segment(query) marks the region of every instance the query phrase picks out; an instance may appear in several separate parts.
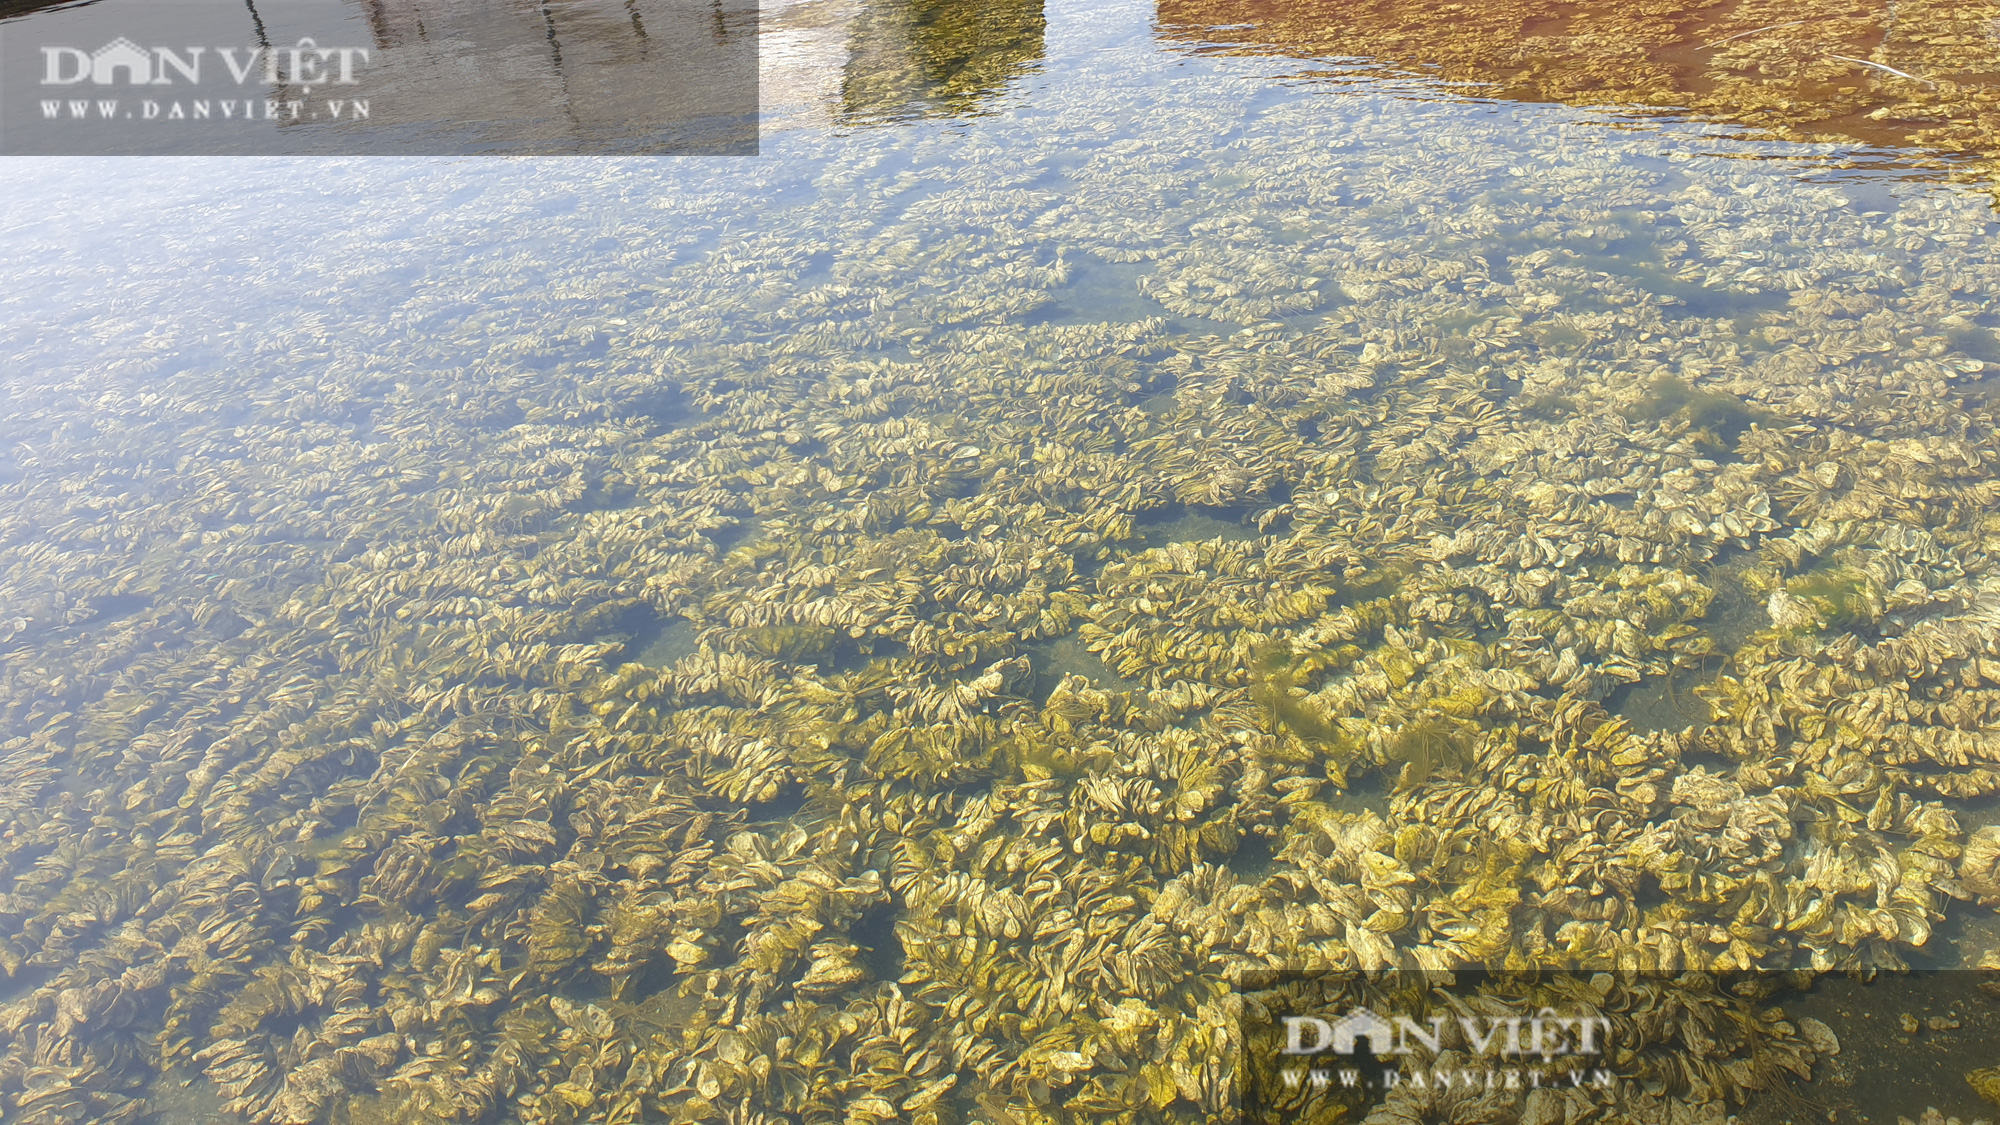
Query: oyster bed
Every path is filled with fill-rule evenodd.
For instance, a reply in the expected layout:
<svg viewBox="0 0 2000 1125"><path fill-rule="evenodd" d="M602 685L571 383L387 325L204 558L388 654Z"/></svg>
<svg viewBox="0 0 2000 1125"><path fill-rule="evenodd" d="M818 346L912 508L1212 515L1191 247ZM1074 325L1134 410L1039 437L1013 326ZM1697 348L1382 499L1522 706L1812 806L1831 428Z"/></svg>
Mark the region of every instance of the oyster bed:
<svg viewBox="0 0 2000 1125"><path fill-rule="evenodd" d="M1348 5L1313 0L1160 0L1161 35L1204 51L1286 54L1317 61L1361 60L1443 78L1470 94L1601 107L1638 115L1689 115L1756 136L1848 143L1830 164L1915 166L1994 190L2000 165L2000 5L1991 0L1673 0L1667 3L1579 4L1555 0L1491 0L1475 5L1434 4L1423 0L1372 0Z"/></svg>
<svg viewBox="0 0 2000 1125"><path fill-rule="evenodd" d="M1808 182L1791 163L1835 150L1607 128L1581 111L1422 101L1420 83L1278 84L1258 59L1187 59L1131 37L1132 8L1050 12L1047 73L963 121L769 136L760 162L328 162L211 166L158 160L127 180L83 161L14 172L22 207L0 219L10 281L0 304L0 1102L7 1121L717 1121L1085 1122L1231 1119L1238 975L1251 968L1897 969L1909 963L1976 966L2000 888L2000 616L1998 229L1988 198L1947 186ZM1367 1120L1721 1121L1831 1050L1819 1027L1712 988L1700 977L1603 978L1625 1084L1478 1108L1401 1090Z"/></svg>

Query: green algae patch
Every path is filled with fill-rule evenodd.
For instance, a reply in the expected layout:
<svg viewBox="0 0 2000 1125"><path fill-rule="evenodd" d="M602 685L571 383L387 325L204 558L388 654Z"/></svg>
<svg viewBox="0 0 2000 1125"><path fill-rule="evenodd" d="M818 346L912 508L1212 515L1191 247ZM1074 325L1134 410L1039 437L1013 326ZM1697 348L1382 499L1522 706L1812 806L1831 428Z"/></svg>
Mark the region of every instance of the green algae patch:
<svg viewBox="0 0 2000 1125"><path fill-rule="evenodd" d="M1473 726L1436 714L1428 714L1408 722L1386 746L1386 769L1393 770L1395 787L1398 792L1414 789L1439 776L1454 773L1461 774L1471 766L1474 757Z"/></svg>
<svg viewBox="0 0 2000 1125"><path fill-rule="evenodd" d="M1768 412L1727 395L1698 389L1678 378L1662 376L1651 383L1646 396L1626 411L1628 420L1645 423L1677 422L1688 429L1696 447L1708 452L1732 451L1744 432L1754 425L1771 423L1772 417Z"/></svg>
<svg viewBox="0 0 2000 1125"><path fill-rule="evenodd" d="M1848 629L1873 625L1885 613L1884 590L1882 584L1866 571L1851 566L1836 565L1817 568L1787 581L1784 589L1792 602L1809 608L1818 620L1820 629Z"/></svg>

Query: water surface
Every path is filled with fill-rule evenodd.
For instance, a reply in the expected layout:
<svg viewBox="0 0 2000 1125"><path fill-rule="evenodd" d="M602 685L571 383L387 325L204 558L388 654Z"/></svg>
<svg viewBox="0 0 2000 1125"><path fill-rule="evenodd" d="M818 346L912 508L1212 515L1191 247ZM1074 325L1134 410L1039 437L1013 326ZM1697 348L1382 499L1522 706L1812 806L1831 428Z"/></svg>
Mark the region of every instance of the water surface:
<svg viewBox="0 0 2000 1125"><path fill-rule="evenodd" d="M1478 98L1348 45L1197 29L1209 15L1125 3L979 6L814 2L766 12L765 155L755 160L12 161L0 230L0 819L1 1099L51 1120L721 1120L731 1112L988 1122L1223 1119L1231 970L1521 964L1586 970L1956 969L1990 956L1994 690L1995 214L1965 186L1832 169L1865 145L1760 139L1714 122L1594 111L1566 98ZM1778 1071L1816 1060L1802 1025L1732 1021L1747 1008L1695 979L1688 1019L1641 1033L1617 1097L1784 1118L1805 1098L1839 1121L1982 1111L1960 1058L1897 1087L1846 991L1764 999L1815 1013L1847 1046L1794 1087ZM1658 979L1630 982L1621 1011L1665 1001Z"/></svg>

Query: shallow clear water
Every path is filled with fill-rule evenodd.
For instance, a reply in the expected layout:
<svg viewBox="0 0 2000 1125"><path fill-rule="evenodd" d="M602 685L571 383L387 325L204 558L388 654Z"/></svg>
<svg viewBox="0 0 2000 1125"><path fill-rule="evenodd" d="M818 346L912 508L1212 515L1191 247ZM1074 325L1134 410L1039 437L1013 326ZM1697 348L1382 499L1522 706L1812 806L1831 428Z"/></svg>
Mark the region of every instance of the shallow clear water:
<svg viewBox="0 0 2000 1125"><path fill-rule="evenodd" d="M1212 1073L1231 968L1491 964L1673 969L1972 967L1992 946L1996 723L1995 218L1989 198L1956 186L1826 170L1837 148L1727 138L1714 126L1457 96L1417 77L1203 53L1139 4L991 8L989 30L962 31L957 9L815 4L767 12L765 155L753 160L11 161L0 227L0 964L0 1096L26 1120L477 1120L720 1119L724 1109L999 1122L1228 1117ZM1896 1042L1840 1023L1845 994L1812 1009L1849 1047L1800 1093L1846 1119L1982 1110L1956 1072L2000 1062L1964 1024ZM1724 1046L1747 1063L1708 1091L1767 1121L1798 1110L1758 1088L1798 1032ZM1616 1096L1703 1102L1671 1069L1693 1041L1664 1036ZM1858 1059L1938 1044L1950 1079L1829 1081Z"/></svg>

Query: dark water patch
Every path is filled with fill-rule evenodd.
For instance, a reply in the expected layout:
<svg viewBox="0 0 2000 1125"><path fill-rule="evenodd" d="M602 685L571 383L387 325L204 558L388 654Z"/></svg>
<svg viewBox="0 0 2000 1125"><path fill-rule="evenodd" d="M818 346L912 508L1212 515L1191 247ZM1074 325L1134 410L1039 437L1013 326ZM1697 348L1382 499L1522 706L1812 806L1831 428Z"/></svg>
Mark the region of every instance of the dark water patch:
<svg viewBox="0 0 2000 1125"><path fill-rule="evenodd" d="M217 1086L197 1070L187 1071L167 1066L144 1089L148 1112L136 1120L142 1125L243 1125L245 1117L229 1110ZM370 1117L361 1098L353 1102L352 1125L369 1125L390 1120L385 1111L380 1117Z"/></svg>
<svg viewBox="0 0 2000 1125"><path fill-rule="evenodd" d="M828 671L836 674L860 672L878 660L909 656L908 646L900 640L866 635L856 639L842 631L820 664ZM991 652L989 659L1003 654Z"/></svg>
<svg viewBox="0 0 2000 1125"><path fill-rule="evenodd" d="M1524 389L1524 385L1509 374L1495 372L1482 378L1481 385L1484 396L1495 405L1503 405L1512 399Z"/></svg>
<svg viewBox="0 0 2000 1125"><path fill-rule="evenodd" d="M1967 356L1984 362L2000 364L2000 333L1990 328L1975 327L1950 331L1946 335L1949 345L1955 350Z"/></svg>
<svg viewBox="0 0 2000 1125"><path fill-rule="evenodd" d="M848 935L861 949L860 961L877 981L894 981L900 978L905 970L906 952L896 929L896 923L901 915L901 908L892 902L879 904L865 912L853 925Z"/></svg>
<svg viewBox="0 0 2000 1125"><path fill-rule="evenodd" d="M813 624L790 623L725 629L714 633L714 642L720 649L751 654L817 672L836 674L856 672L881 659L908 655L907 645L898 640L869 635L853 636L848 630ZM1010 648L1003 646L986 646L978 653L962 654L962 658L973 662L988 661L1009 655Z"/></svg>
<svg viewBox="0 0 2000 1125"><path fill-rule="evenodd" d="M1177 519L1186 514L1186 505L1178 501L1171 501L1164 504L1133 513L1133 522L1136 527L1143 529L1154 527Z"/></svg>
<svg viewBox="0 0 2000 1125"><path fill-rule="evenodd" d="M684 618L674 617L661 620L656 617L643 631L635 632L626 648L627 657L649 667L668 668L698 651L699 645L695 625Z"/></svg>
<svg viewBox="0 0 2000 1125"><path fill-rule="evenodd" d="M765 522L763 516L750 516L725 527L710 529L703 533L716 544L718 551L725 554L743 543L754 541L762 530Z"/></svg>
<svg viewBox="0 0 2000 1125"><path fill-rule="evenodd" d="M1135 404L1143 412L1154 415L1171 414L1179 403L1176 394L1180 380L1173 372L1155 371L1143 388L1142 395Z"/></svg>
<svg viewBox="0 0 2000 1125"><path fill-rule="evenodd" d="M94 599L92 604L93 614L88 623L95 625L111 623L137 614L152 607L153 603L151 598L135 594L112 595Z"/></svg>
<svg viewBox="0 0 2000 1125"><path fill-rule="evenodd" d="M1246 326L1240 322L1220 320L1196 314L1182 314L1169 314L1167 330L1177 335L1194 339L1215 340L1234 335Z"/></svg>
<svg viewBox="0 0 2000 1125"><path fill-rule="evenodd" d="M1078 549L1071 557L1073 570L1080 578L1095 579L1102 571L1106 563L1118 557L1119 551L1113 547L1097 544Z"/></svg>
<svg viewBox="0 0 2000 1125"><path fill-rule="evenodd" d="M1030 642L1022 646L1034 671L1032 694L1036 701L1045 703L1053 689L1068 675L1082 675L1098 688L1113 691L1138 691L1143 685L1120 674L1094 652L1090 651L1080 637L1070 634L1052 640Z"/></svg>
<svg viewBox="0 0 2000 1125"><path fill-rule="evenodd" d="M626 638L628 644L642 637L650 637L664 624L661 615L651 606L643 601L635 602L618 609L609 622L609 636Z"/></svg>
<svg viewBox="0 0 2000 1125"><path fill-rule="evenodd" d="M1663 273L1658 284L1648 287L1660 295L1674 299L1678 308L1690 316L1706 319L1728 320L1735 324L1740 332L1746 332L1757 325L1756 318L1763 313L1785 311L1789 306L1789 295L1781 291L1757 291L1718 286L1697 285L1668 279Z"/></svg>
<svg viewBox="0 0 2000 1125"><path fill-rule="evenodd" d="M1386 819L1390 810L1390 778L1384 769L1358 770L1349 776L1349 783L1344 789L1321 795L1322 802L1334 810L1351 815L1358 815L1371 812Z"/></svg>
<svg viewBox="0 0 2000 1125"><path fill-rule="evenodd" d="M1703 576L1703 582L1715 592L1706 613L1690 622L1705 630L1713 640L1718 654L1724 657L1734 654L1757 632L1770 624L1765 597L1752 589L1747 580L1759 564L1757 553L1732 545L1722 547Z"/></svg>
<svg viewBox="0 0 2000 1125"><path fill-rule="evenodd" d="M741 807L748 813L746 828L753 830L762 827L783 830L791 828L794 819L806 803L807 795L804 786L794 783L783 785L774 796L766 800L745 802Z"/></svg>
<svg viewBox="0 0 2000 1125"><path fill-rule="evenodd" d="M1849 172L1845 174L1831 173L1827 179L1837 181L1850 209L1865 216L1886 217L1900 210L1907 188L1902 186L1909 181L1899 176L1886 176L1876 172Z"/></svg>
<svg viewBox="0 0 2000 1125"><path fill-rule="evenodd" d="M1701 682L1692 673L1676 670L1666 674L1646 677L1637 682L1622 684L1607 695L1604 704L1607 711L1628 721L1634 730L1642 732L1675 732L1705 727L1713 720L1707 705L1691 694L1690 689Z"/></svg>
<svg viewBox="0 0 2000 1125"><path fill-rule="evenodd" d="M1171 311L1140 289L1141 281L1152 273L1153 264L1149 261L1130 263L1111 262L1088 253L1069 259L1069 279L1063 287L1052 291L1053 301L1029 313L1022 322L1028 326L1049 325L1062 326L1108 323L1131 323L1155 317L1172 317Z"/></svg>
<svg viewBox="0 0 2000 1125"><path fill-rule="evenodd" d="M1964 1077L1971 1070L1994 1065L1993 1045L2000 1042L2000 1003L1980 989L1975 973L1954 971L1921 971L1910 973L1881 973L1871 983L1835 973L1818 976L1809 990L1773 998L1792 1023L1810 1017L1827 1025L1839 1037L1840 1053L1815 1062L1812 1081L1796 1084L1795 1093L1817 1105L1819 1119L1844 1125L1867 1123L1882 1125L1930 1106L1965 1121L1993 1116L1993 1108L1976 1094ZM1774 1125L1788 1119L1777 1099L1758 1099L1745 1109L1744 1125ZM1905 1030L1914 1021L1916 1032Z"/></svg>
<svg viewBox="0 0 2000 1125"><path fill-rule="evenodd" d="M1288 217L1266 213L1253 220L1252 225L1265 233L1272 242L1281 245L1298 245L1312 243L1319 236L1310 225L1295 222Z"/></svg>
<svg viewBox="0 0 2000 1125"><path fill-rule="evenodd" d="M1258 538L1260 534L1253 524L1259 510L1245 506L1221 507L1176 502L1151 510L1134 518L1135 524L1141 532L1144 546L1150 548L1178 542L1191 542L1219 539L1226 541L1246 541Z"/></svg>
<svg viewBox="0 0 2000 1125"><path fill-rule="evenodd" d="M1643 870L1640 874L1634 888L1633 903L1639 911L1653 911L1667 905L1672 901L1672 897L1665 891L1656 874L1650 870Z"/></svg>
<svg viewBox="0 0 2000 1125"><path fill-rule="evenodd" d="M1408 563L1392 562L1384 565L1370 567L1357 575L1342 578L1335 598L1335 605L1349 606L1391 596L1410 578L1412 571ZM1495 619L1486 634L1495 641L1505 627L1504 622Z"/></svg>
<svg viewBox="0 0 2000 1125"><path fill-rule="evenodd" d="M630 994L642 998L642 1002L651 1001L657 997L675 1001L679 982L678 963L671 957L660 953L648 958L643 968L633 977ZM694 1014L694 1009L690 1008L688 1015Z"/></svg>
<svg viewBox="0 0 2000 1125"><path fill-rule="evenodd" d="M1990 908L1956 900L1947 900L1944 905L1944 918L1934 922L1928 941L1905 956L1905 960L1914 967L1927 970L1973 970L1987 950L2000 950L2000 915ZM2000 1064L2000 1056L1996 1056L1992 1063Z"/></svg>
<svg viewBox="0 0 2000 1125"><path fill-rule="evenodd" d="M1991 825L2000 825L2000 794L1987 794L1980 796L1964 799L1959 807L1959 818L1963 826L1969 831Z"/></svg>
<svg viewBox="0 0 2000 1125"><path fill-rule="evenodd" d="M887 338L880 342L877 353L882 360L896 364L916 364L917 358L906 339Z"/></svg>
<svg viewBox="0 0 2000 1125"><path fill-rule="evenodd" d="M1736 760L1724 754L1696 749L1682 751L1680 758L1684 772L1701 769L1713 774L1728 774L1735 770L1738 764Z"/></svg>
<svg viewBox="0 0 2000 1125"><path fill-rule="evenodd" d="M1773 418L1768 412L1728 395L1699 389L1680 379L1663 375L1651 382L1645 397L1626 411L1627 417L1636 422L1665 422L1671 420L1685 425L1696 448L1712 455L1733 451L1742 435L1754 424L1769 424Z"/></svg>
<svg viewBox="0 0 2000 1125"><path fill-rule="evenodd" d="M601 481L588 489L571 507L574 512L591 512L627 510L639 506L640 500L635 491L628 483Z"/></svg>
<svg viewBox="0 0 2000 1125"><path fill-rule="evenodd" d="M611 999L612 993L612 982L596 973L588 972L573 972L554 983L551 989L552 993L579 1005L597 1003Z"/></svg>
<svg viewBox="0 0 2000 1125"><path fill-rule="evenodd" d="M0 1004L10 1004L28 996L56 975L59 966L43 965L22 965L10 976L0 977Z"/></svg>
<svg viewBox="0 0 2000 1125"><path fill-rule="evenodd" d="M251 622L231 610L225 608L221 610L204 625L198 626L203 632L219 641L231 641L252 627Z"/></svg>
<svg viewBox="0 0 2000 1125"><path fill-rule="evenodd" d="M1261 882L1271 871L1275 865L1275 839L1271 836L1250 832L1240 836L1235 850L1226 861L1226 866L1239 880L1250 883Z"/></svg>
<svg viewBox="0 0 2000 1125"><path fill-rule="evenodd" d="M1570 259L1570 263L1630 281L1651 294L1666 299L1666 308L1683 316L1730 321L1743 333L1755 327L1761 314L1783 312L1790 308L1790 294L1782 290L1754 290L1685 280L1656 255L1654 248L1642 245L1633 234L1624 233L1609 242L1606 249L1586 249ZM1576 293L1574 300L1609 308L1596 290ZM1664 217L1658 221L1663 225L1676 225Z"/></svg>
<svg viewBox="0 0 2000 1125"><path fill-rule="evenodd" d="M680 388L660 387L641 393L619 405L619 412L642 420L653 434L683 426L701 417L702 413L688 394Z"/></svg>
<svg viewBox="0 0 2000 1125"><path fill-rule="evenodd" d="M1995 373L1961 385L1957 389L1961 399L1961 408L1967 410L1984 410L1991 411L2000 406L2000 373Z"/></svg>

